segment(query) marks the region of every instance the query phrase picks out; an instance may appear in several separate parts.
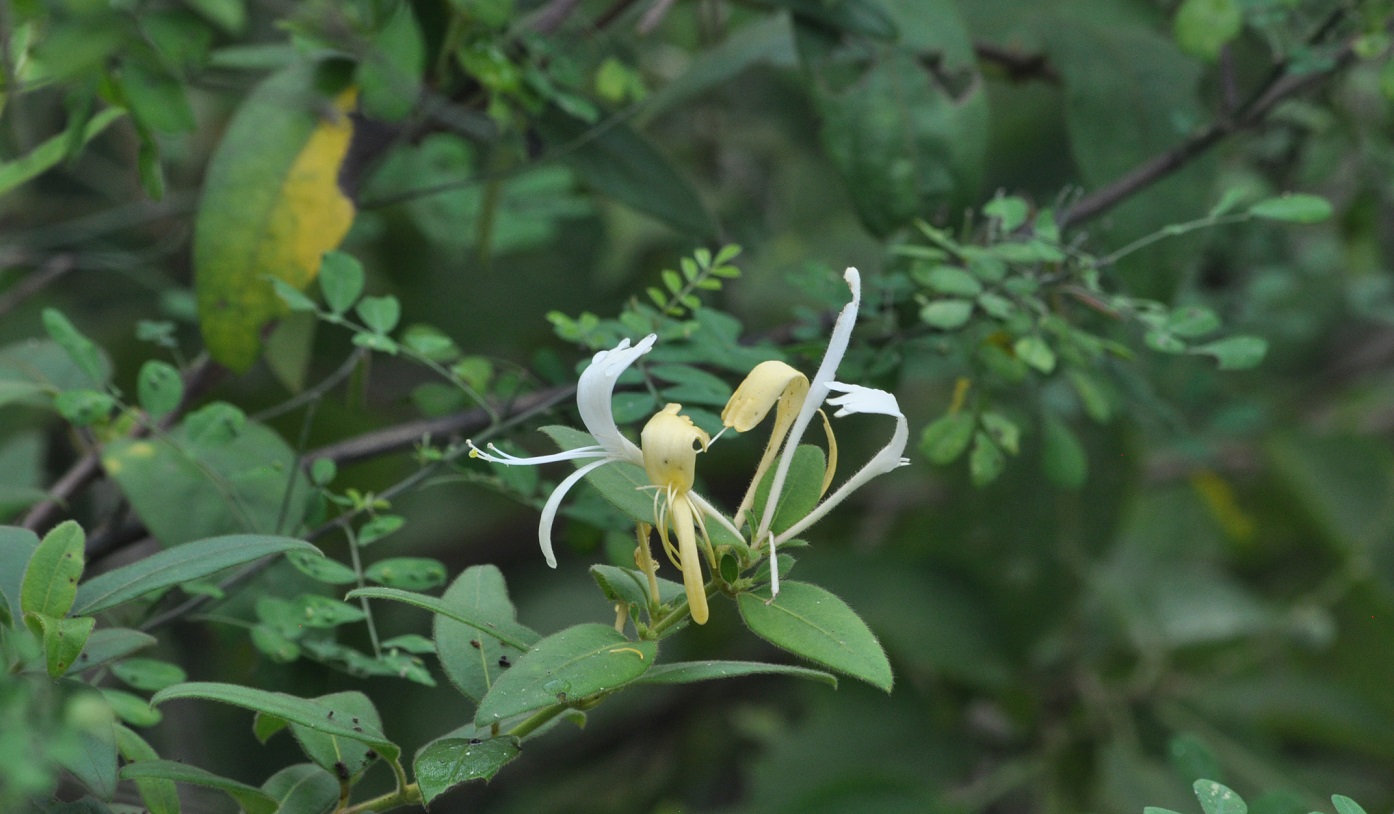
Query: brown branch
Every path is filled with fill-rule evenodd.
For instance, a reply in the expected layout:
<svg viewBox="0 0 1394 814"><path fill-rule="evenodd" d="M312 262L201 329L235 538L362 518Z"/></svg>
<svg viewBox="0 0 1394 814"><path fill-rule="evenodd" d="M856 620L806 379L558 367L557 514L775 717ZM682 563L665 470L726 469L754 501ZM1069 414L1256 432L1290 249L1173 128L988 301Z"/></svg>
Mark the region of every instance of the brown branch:
<svg viewBox="0 0 1394 814"><path fill-rule="evenodd" d="M545 35L554 33L575 10L580 4L582 0L553 0L537 13L532 22L532 26L537 32Z"/></svg>
<svg viewBox="0 0 1394 814"><path fill-rule="evenodd" d="M347 464L382 455L411 449L424 438L456 437L483 430L491 425L490 414L480 407L437 418L414 421L370 432L325 446L307 453L303 457L303 463L307 467L317 460L326 459L339 464ZM504 424L549 408L575 395L575 385L566 385L528 394L515 400L506 411L511 417Z"/></svg>
<svg viewBox="0 0 1394 814"><path fill-rule="evenodd" d="M1106 212L1144 189L1177 171L1230 135L1259 126L1280 102L1330 78L1351 64L1355 58L1353 37L1343 45L1330 68L1325 71L1301 75L1288 74L1286 62L1277 66L1233 116L1218 120L1171 149L1146 161L1107 185L1081 198L1063 214L1060 220L1061 228L1077 226ZM1320 39L1331 27L1329 20L1313 39Z"/></svg>

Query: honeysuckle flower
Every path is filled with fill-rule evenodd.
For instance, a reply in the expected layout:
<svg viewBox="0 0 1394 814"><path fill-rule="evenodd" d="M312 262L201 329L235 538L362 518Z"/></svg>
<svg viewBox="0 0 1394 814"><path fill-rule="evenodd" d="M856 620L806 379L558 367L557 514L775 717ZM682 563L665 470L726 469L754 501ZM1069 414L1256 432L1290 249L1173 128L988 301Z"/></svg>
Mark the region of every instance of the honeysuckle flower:
<svg viewBox="0 0 1394 814"><path fill-rule="evenodd" d="M804 374L782 361L770 360L759 364L749 373L736 390L720 415L724 426L744 434L761 423L770 410L777 406L775 423L763 454L743 499L733 516L738 527L746 522L746 512L750 509L758 485L779 451L780 445L792 425L808 394L810 382Z"/></svg>
<svg viewBox="0 0 1394 814"><path fill-rule="evenodd" d="M858 270L849 266L844 275L853 298L840 312L830 336L828 347L784 443L783 452L776 467L761 522L751 541L756 546L768 538L770 547L769 555L772 596L777 595L779 589L776 541L770 530L795 450L813 417L829 394L838 366L848 346L860 305L860 278Z"/></svg>
<svg viewBox="0 0 1394 814"><path fill-rule="evenodd" d="M551 529L563 499L569 490L587 474L606 463L625 462L643 466L644 459L640 449L620 433L613 416L612 401L613 391L618 378L639 358L652 348L657 338L655 334L650 334L631 347L628 339L624 339L613 349L596 353L590 364L581 375L577 387L577 405L584 427L599 443L549 455L530 457L520 457L504 452L492 444L487 445L487 452L478 448L469 440L470 456L505 465L537 465L559 461L592 458L598 459L580 467L560 482L545 503L539 525L539 544L549 567L557 567L551 539Z"/></svg>
<svg viewBox="0 0 1394 814"><path fill-rule="evenodd" d="M696 540L697 531L701 531L708 553L712 548L700 509L693 504L691 490L694 484L696 454L707 449L711 439L707 432L695 426L689 417L680 414L681 404L669 403L648 421L641 433L643 465L650 482L656 488L654 522L669 558L681 570L691 617L697 624L705 624L709 614ZM677 538L676 551L669 537L670 522Z"/></svg>
<svg viewBox="0 0 1394 814"><path fill-rule="evenodd" d="M830 510L854 491L873 478L909 464L909 459L902 456L908 441L908 423L893 394L877 389L831 381L829 388L844 395L829 399L828 403L840 408L833 416L839 418L854 414L879 414L896 418L896 426L891 439L872 459L835 491L820 502L810 513L777 536L774 542L783 542L794 537L819 520Z"/></svg>

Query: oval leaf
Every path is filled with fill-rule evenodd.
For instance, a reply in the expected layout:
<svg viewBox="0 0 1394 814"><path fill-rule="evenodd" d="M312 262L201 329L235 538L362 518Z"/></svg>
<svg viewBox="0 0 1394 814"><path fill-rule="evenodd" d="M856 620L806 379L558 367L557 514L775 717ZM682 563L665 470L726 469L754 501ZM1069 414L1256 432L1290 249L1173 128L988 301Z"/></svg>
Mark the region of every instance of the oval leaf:
<svg viewBox="0 0 1394 814"><path fill-rule="evenodd" d="M855 612L838 597L822 588L808 583L786 582L776 600L770 603L767 590L762 594L746 593L739 596L739 608L745 623L756 635L785 650L866 682L889 693L894 681L889 661L877 638Z"/></svg>
<svg viewBox="0 0 1394 814"><path fill-rule="evenodd" d="M261 326L287 309L268 280L275 277L302 291L317 274L323 253L338 246L353 220L354 206L338 187L338 175L354 128L345 114L353 102L351 91L330 102L315 89L315 66L300 63L275 74L253 91L231 122L209 165L195 229L193 256L201 326L209 352L216 360L238 372L247 370L259 355Z"/></svg>
<svg viewBox="0 0 1394 814"><path fill-rule="evenodd" d="M1249 209L1249 214L1255 217L1297 223L1317 223L1328 219L1332 214L1333 210L1330 203L1320 196L1305 194L1289 194L1279 197L1266 199L1255 204Z"/></svg>
<svg viewBox="0 0 1394 814"><path fill-rule="evenodd" d="M506 764L521 753L515 738L499 737L485 740L462 738L443 738L428 744L416 757L413 768L424 803L428 804L438 796L454 787L473 780L489 780Z"/></svg>
<svg viewBox="0 0 1394 814"><path fill-rule="evenodd" d="M360 588L346 595L347 599L364 597L396 600L416 606L464 624L494 637L519 650L527 650L533 642L538 641L538 634L526 627L512 620L496 617L490 613L478 613L436 597L390 588Z"/></svg>
<svg viewBox="0 0 1394 814"><path fill-rule="evenodd" d="M389 761L398 759L401 749L387 738L375 727L364 723L352 724L352 713L340 713L331 707L309 699L237 685L212 682L191 682L167 688L155 694L151 700L152 705L159 705L169 700L183 698L197 698L225 703L264 713L323 733L337 736L368 745Z"/></svg>
<svg viewBox="0 0 1394 814"><path fill-rule="evenodd" d="M637 680L637 684L680 684L761 674L778 674L814 680L836 688L839 680L833 675L824 671L794 666L754 662L710 660L656 665Z"/></svg>
<svg viewBox="0 0 1394 814"><path fill-rule="evenodd" d="M248 814L274 814L277 808L277 802L259 789L178 761L151 759L128 764L121 768L121 778L130 780L147 779L162 779L174 782L202 786L219 790L227 794Z"/></svg>
<svg viewBox="0 0 1394 814"><path fill-rule="evenodd" d="M453 684L467 697L477 703L484 696L510 660L518 657L526 648L511 648L499 636L484 632L476 625L471 625L439 614L434 617L435 648L444 671ZM452 583L441 598L442 603L480 620L493 619L516 625L516 612L509 597L505 581L499 569L491 564L469 567ZM531 634L530 643L539 640L537 634Z"/></svg>
<svg viewBox="0 0 1394 814"><path fill-rule="evenodd" d="M501 675L481 701L475 717L475 725L483 727L510 717L555 704L571 704L614 689L637 679L652 666L657 655L657 644L652 641L631 641L610 627L602 624L582 624L561 631L540 641Z"/></svg>
<svg viewBox="0 0 1394 814"><path fill-rule="evenodd" d="M85 534L75 521L66 521L47 533L27 563L20 591L20 607L23 612L40 614L57 619L64 617L73 606L78 589L77 584L84 567Z"/></svg>

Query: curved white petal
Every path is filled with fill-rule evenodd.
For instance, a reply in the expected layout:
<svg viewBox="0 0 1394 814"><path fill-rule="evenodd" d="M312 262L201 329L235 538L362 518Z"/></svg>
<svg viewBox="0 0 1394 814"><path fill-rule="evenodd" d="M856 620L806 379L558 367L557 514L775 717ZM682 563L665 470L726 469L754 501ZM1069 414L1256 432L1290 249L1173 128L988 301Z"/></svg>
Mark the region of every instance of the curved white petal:
<svg viewBox="0 0 1394 814"><path fill-rule="evenodd" d="M631 347L628 339L622 340L614 349L598 352L580 377L577 390L577 406L583 422L587 430L605 450L610 457L642 465L642 454L639 448L620 433L613 418L612 395L617 379L636 360L650 350L656 341L656 334L650 334Z"/></svg>
<svg viewBox="0 0 1394 814"><path fill-rule="evenodd" d="M591 471L611 461L610 457L602 459L585 464L560 482L550 495L543 508L539 526L539 540L545 560L550 567L556 568L557 564L550 536L551 527L559 510L561 502L568 491L583 477Z"/></svg>
<svg viewBox="0 0 1394 814"><path fill-rule="evenodd" d="M830 337L828 348L811 384L803 405L791 429L773 479L763 518L758 531L751 542L755 546L768 535L793 456L802 435L827 396L838 366L847 349L860 306L860 278L857 269L849 267L843 276L852 293L852 299L840 312ZM778 595L778 569L775 554L775 539L770 536L771 595Z"/></svg>
<svg viewBox="0 0 1394 814"><path fill-rule="evenodd" d="M466 441L471 450L470 457L505 465L537 465L572 459L606 456L606 452L601 446L587 446L548 455L529 457L519 457L506 452L491 444L487 445L488 452L478 449L471 440Z"/></svg>
<svg viewBox="0 0 1394 814"><path fill-rule="evenodd" d="M777 537L776 543L790 539L818 521L847 496L873 478L908 464L909 460L903 456L908 440L908 423L894 395L885 391L854 385L831 382L829 388L845 394L828 401L841 407L835 415L839 417L860 413L886 415L896 418L896 426L890 441L862 468L819 504L807 515Z"/></svg>
<svg viewBox="0 0 1394 814"><path fill-rule="evenodd" d="M688 495L692 503L701 513L716 520L720 526L732 534L736 539L744 540L743 535L732 522L713 505L694 491L689 491Z"/></svg>

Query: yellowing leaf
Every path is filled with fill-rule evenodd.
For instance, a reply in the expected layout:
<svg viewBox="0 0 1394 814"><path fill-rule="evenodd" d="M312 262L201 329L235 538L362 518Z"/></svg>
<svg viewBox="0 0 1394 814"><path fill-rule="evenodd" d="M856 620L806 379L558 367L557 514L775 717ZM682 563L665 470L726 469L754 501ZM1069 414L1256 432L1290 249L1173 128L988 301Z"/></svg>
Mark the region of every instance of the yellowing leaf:
<svg viewBox="0 0 1394 814"><path fill-rule="evenodd" d="M314 66L294 65L269 78L256 89L235 116L209 166L195 232L194 261L199 310L204 339L214 360L242 373L254 363L261 349L260 336L264 324L288 311L269 281L273 277L301 290L315 279L323 253L339 246L355 215L353 203L338 187L338 176L354 129L346 113L354 104L355 92L351 87L331 100L316 89Z"/></svg>

